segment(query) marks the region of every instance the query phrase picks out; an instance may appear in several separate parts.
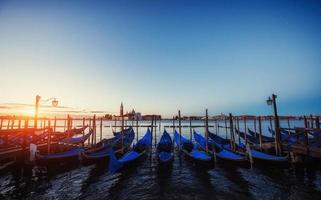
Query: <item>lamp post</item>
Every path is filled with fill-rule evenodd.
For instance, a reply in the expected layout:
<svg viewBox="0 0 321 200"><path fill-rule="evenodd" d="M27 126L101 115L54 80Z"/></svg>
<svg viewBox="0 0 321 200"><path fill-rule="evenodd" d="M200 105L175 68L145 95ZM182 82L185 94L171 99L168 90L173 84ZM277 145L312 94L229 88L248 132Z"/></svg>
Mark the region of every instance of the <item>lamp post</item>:
<svg viewBox="0 0 321 200"><path fill-rule="evenodd" d="M36 96L35 111L34 124L34 128L37 128L38 115L39 105L41 98L42 97L38 95ZM53 107L57 107L58 105L58 100L54 97L50 98L46 100L43 100L44 103L49 102L51 100L53 101L51 102Z"/></svg>
<svg viewBox="0 0 321 200"><path fill-rule="evenodd" d="M280 152L282 152L281 140L280 133L280 125L277 109L276 101L277 95L273 94L272 93L272 98L270 97L268 97L267 101L266 99L267 105L273 105L274 118L275 128L276 142L277 150Z"/></svg>

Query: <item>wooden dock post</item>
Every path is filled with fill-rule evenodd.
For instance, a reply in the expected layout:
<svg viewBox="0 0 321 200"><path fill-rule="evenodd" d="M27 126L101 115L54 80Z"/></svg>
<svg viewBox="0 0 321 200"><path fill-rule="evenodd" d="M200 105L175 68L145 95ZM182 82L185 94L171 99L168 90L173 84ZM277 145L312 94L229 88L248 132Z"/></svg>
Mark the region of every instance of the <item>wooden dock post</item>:
<svg viewBox="0 0 321 200"><path fill-rule="evenodd" d="M253 126L254 126L255 138L257 138L257 130L256 119L256 115L253 120L254 121Z"/></svg>
<svg viewBox="0 0 321 200"><path fill-rule="evenodd" d="M209 132L208 127L208 109L206 109L205 124L205 130L206 144L206 152L208 153L209 148L208 147L208 130Z"/></svg>
<svg viewBox="0 0 321 200"><path fill-rule="evenodd" d="M93 131L91 141L91 145L93 146L95 142L96 134L96 115L94 115L93 118L92 129Z"/></svg>
<svg viewBox="0 0 321 200"><path fill-rule="evenodd" d="M23 162L25 162L26 150L26 137L27 139L26 135L27 129L27 125L26 127L27 120L25 120L25 133L23 135L23 141L22 148L23 160L24 158Z"/></svg>
<svg viewBox="0 0 321 200"><path fill-rule="evenodd" d="M156 149L157 141L157 121L156 116L153 116L155 120L154 119L155 123L155 127L154 131L155 129L154 139L155 145L154 143Z"/></svg>
<svg viewBox="0 0 321 200"><path fill-rule="evenodd" d="M0 122L0 130L2 130L3 123L3 119L1 117Z"/></svg>
<svg viewBox="0 0 321 200"><path fill-rule="evenodd" d="M217 122L217 135L220 135L220 128L219 119Z"/></svg>
<svg viewBox="0 0 321 200"><path fill-rule="evenodd" d="M260 147L260 151L262 151L262 128L261 121L261 117L260 115L258 119L259 123L259 139Z"/></svg>
<svg viewBox="0 0 321 200"><path fill-rule="evenodd" d="M70 138L70 117L68 113L67 118L67 137Z"/></svg>
<svg viewBox="0 0 321 200"><path fill-rule="evenodd" d="M235 146L234 129L233 131L233 118L231 113L229 113L230 130L230 144L232 149L234 150L236 149Z"/></svg>
<svg viewBox="0 0 321 200"><path fill-rule="evenodd" d="M11 129L13 129L15 121L15 116L13 116L11 125Z"/></svg>
<svg viewBox="0 0 321 200"><path fill-rule="evenodd" d="M64 123L64 128L63 130L65 133L66 129L66 124L67 120L65 118Z"/></svg>
<svg viewBox="0 0 321 200"><path fill-rule="evenodd" d="M224 138L227 139L228 130L227 125L227 116L224 116L224 120L225 130L226 137Z"/></svg>
<svg viewBox="0 0 321 200"><path fill-rule="evenodd" d="M173 115L173 119L172 123L174 124L172 124L173 134L174 136L175 128L175 117Z"/></svg>
<svg viewBox="0 0 321 200"><path fill-rule="evenodd" d="M239 132L240 130L239 121L239 117L237 117L237 122L238 136L238 140L239 146L241 143L241 137Z"/></svg>
<svg viewBox="0 0 321 200"><path fill-rule="evenodd" d="M50 153L51 143L51 131L52 133L51 129L52 130L50 126L50 120L48 123L48 133L47 146L48 150L47 148L48 155Z"/></svg>
<svg viewBox="0 0 321 200"><path fill-rule="evenodd" d="M100 141L102 141L102 134L103 120L101 116L100 123Z"/></svg>
<svg viewBox="0 0 321 200"><path fill-rule="evenodd" d="M304 127L307 128L308 128L308 124L306 116L304 116Z"/></svg>
<svg viewBox="0 0 321 200"><path fill-rule="evenodd" d="M55 133L56 132L57 120L56 115L54 118L54 123L53 132Z"/></svg>
<svg viewBox="0 0 321 200"><path fill-rule="evenodd" d="M89 118L89 131L91 131L92 127L92 120L90 116ZM89 136L88 141L88 145L90 145L92 136L93 135Z"/></svg>
<svg viewBox="0 0 321 200"><path fill-rule="evenodd" d="M218 133L218 130L217 132L218 128L218 121L216 117L215 122L215 132L216 136Z"/></svg>
<svg viewBox="0 0 321 200"><path fill-rule="evenodd" d="M139 131L138 126L138 116L136 119L136 142L138 142L138 129Z"/></svg>
<svg viewBox="0 0 321 200"><path fill-rule="evenodd" d="M192 141L192 122L191 117L189 117L189 121L190 131L190 141Z"/></svg>
<svg viewBox="0 0 321 200"><path fill-rule="evenodd" d="M154 118L152 115L151 124L151 147L149 148L152 148L153 139L153 135L154 123Z"/></svg>
<svg viewBox="0 0 321 200"><path fill-rule="evenodd" d="M315 128L314 127L313 117L311 113L310 116L310 120L311 128Z"/></svg>
<svg viewBox="0 0 321 200"><path fill-rule="evenodd" d="M179 148L181 151L181 113L179 109L178 113L179 127Z"/></svg>
<svg viewBox="0 0 321 200"><path fill-rule="evenodd" d="M123 107L123 103L121 102L120 112L121 116L121 139L122 153L124 153L124 118Z"/></svg>
<svg viewBox="0 0 321 200"><path fill-rule="evenodd" d="M272 131L273 129L272 120L272 116L269 116L270 127Z"/></svg>
<svg viewBox="0 0 321 200"><path fill-rule="evenodd" d="M290 130L291 127L290 122L290 118L288 116L287 121L288 127Z"/></svg>
<svg viewBox="0 0 321 200"><path fill-rule="evenodd" d="M244 117L244 134L245 144L247 144L247 120L245 115Z"/></svg>
<svg viewBox="0 0 321 200"><path fill-rule="evenodd" d="M320 129L320 120L318 115L315 119L316 121L316 128Z"/></svg>
<svg viewBox="0 0 321 200"><path fill-rule="evenodd" d="M18 129L21 129L21 118L19 118L18 123Z"/></svg>
<svg viewBox="0 0 321 200"><path fill-rule="evenodd" d="M10 118L8 118L7 125L7 131L9 129L10 125Z"/></svg>

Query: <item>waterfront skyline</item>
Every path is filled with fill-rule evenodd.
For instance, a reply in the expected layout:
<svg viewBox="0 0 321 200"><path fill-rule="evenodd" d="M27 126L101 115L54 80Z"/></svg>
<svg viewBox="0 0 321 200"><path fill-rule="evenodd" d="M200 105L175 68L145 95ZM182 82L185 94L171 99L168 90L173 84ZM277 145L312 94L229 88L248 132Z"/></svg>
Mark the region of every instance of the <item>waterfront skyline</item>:
<svg viewBox="0 0 321 200"><path fill-rule="evenodd" d="M235 114L271 114L271 108L266 105L265 100L273 93L277 94L280 114L321 114L321 81L319 77L321 73L321 3L317 1L213 1L209 2L183 1L123 1L115 3L111 1L81 2L76 1L60 2L34 1L30 2L0 1L0 52L1 80L0 112L7 108L5 103L33 104L37 93L45 98L58 97L61 106L77 110L118 112L120 102L124 101L125 108L129 110L133 108L147 114L158 113L166 117L173 116L179 108L184 115L202 115L207 107L211 115L231 112Z"/></svg>

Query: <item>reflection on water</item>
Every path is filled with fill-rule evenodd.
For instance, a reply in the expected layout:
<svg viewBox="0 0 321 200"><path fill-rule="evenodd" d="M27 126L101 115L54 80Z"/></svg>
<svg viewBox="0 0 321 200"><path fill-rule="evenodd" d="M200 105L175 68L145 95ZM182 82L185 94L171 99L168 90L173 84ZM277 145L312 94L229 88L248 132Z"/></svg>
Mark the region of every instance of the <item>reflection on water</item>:
<svg viewBox="0 0 321 200"><path fill-rule="evenodd" d="M160 168L156 163L154 148L151 153L133 168L127 169L113 175L107 174L107 163L99 163L98 165L82 166L78 164L53 167L50 169L39 168L27 169L22 174L21 168L0 176L0 199L91 199L234 199L319 199L321 194L321 169L310 167L309 168L299 167L280 168L267 166L263 167L250 169L246 167L240 167L217 164L211 168L201 168L180 156L179 152L175 151L175 159L170 168ZM105 138L112 133L110 127L105 127L104 132ZM139 129L139 137L141 137L146 129ZM182 129L187 137L189 134L189 129ZM159 130L157 130L158 140L160 136ZM222 136L225 136L225 130L222 130ZM202 133L202 128L197 130Z"/></svg>

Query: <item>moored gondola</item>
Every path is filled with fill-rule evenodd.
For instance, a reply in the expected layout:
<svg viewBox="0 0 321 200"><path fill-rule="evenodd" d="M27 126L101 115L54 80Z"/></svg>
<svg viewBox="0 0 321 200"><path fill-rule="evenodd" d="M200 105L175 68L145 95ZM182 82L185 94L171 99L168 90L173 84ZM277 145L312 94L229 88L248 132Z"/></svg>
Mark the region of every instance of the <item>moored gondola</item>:
<svg viewBox="0 0 321 200"><path fill-rule="evenodd" d="M228 149L222 148L224 147L222 146L227 144L225 139L221 138L220 137L216 138L216 141L211 138L211 137L206 141L206 138L205 138L199 134L194 131L193 135L195 140L200 146L203 150L206 150L206 142L208 143L208 149L209 153L216 156L219 160L240 165L244 165L248 164L248 162L247 158L243 155L241 155L232 151Z"/></svg>
<svg viewBox="0 0 321 200"><path fill-rule="evenodd" d="M121 169L121 168L137 161L144 156L151 145L151 137L152 137L150 129L148 129L143 138L140 139L134 146L132 150L128 152L119 159L117 159L117 158L113 150L114 149L110 149L110 159L108 169L109 173L114 173Z"/></svg>
<svg viewBox="0 0 321 200"><path fill-rule="evenodd" d="M174 157L173 150L173 142L170 136L165 129L164 131L159 142L157 146L157 156L159 163L159 164L164 165L168 164L172 162Z"/></svg>
<svg viewBox="0 0 321 200"><path fill-rule="evenodd" d="M263 152L258 151L250 148L250 146L247 147L242 143L238 144L234 144L235 147L235 151L240 154L245 156L246 155L252 158L253 158L254 163L259 163L257 164L263 163L278 164L287 165L288 163L288 156L282 156L274 155ZM228 150L232 150L231 143L224 143L226 144L221 144L223 148ZM209 137L215 141L219 143L220 142L216 139L214 138L220 138L219 136L212 134L214 133L209 133Z"/></svg>
<svg viewBox="0 0 321 200"><path fill-rule="evenodd" d="M193 161L200 164L204 164L208 165L212 163L212 161L213 157L205 152L206 151L201 150L197 144L195 144L191 141L182 136L175 130L174 133L174 140L176 144L184 154L185 156Z"/></svg>
<svg viewBox="0 0 321 200"><path fill-rule="evenodd" d="M76 148L57 153L52 153L47 155L43 155L38 153L37 152L35 157L36 159L36 164L39 165L44 165L49 166L54 164L65 163L75 163L79 161L81 154L84 150L83 148Z"/></svg>
<svg viewBox="0 0 321 200"><path fill-rule="evenodd" d="M119 135L113 137L109 139L104 140L104 142L100 145L84 152L83 151L81 155L82 157L82 163L85 164L89 164L96 163L101 161L105 162L105 160L109 160L110 154L110 149L112 148L116 154L121 154L125 152L127 152L133 141L135 136L135 132L131 129L130 133L126 134L123 141L123 147L122 144L121 138Z"/></svg>

